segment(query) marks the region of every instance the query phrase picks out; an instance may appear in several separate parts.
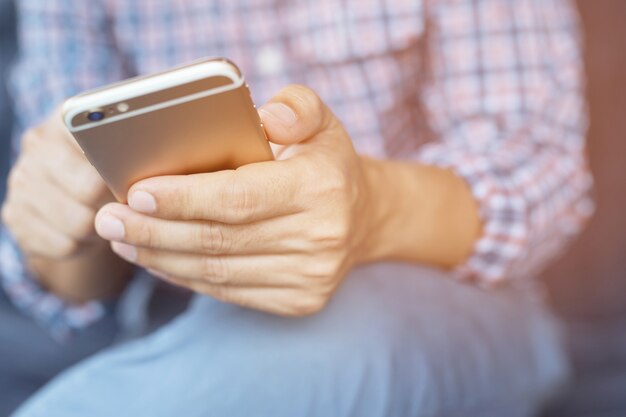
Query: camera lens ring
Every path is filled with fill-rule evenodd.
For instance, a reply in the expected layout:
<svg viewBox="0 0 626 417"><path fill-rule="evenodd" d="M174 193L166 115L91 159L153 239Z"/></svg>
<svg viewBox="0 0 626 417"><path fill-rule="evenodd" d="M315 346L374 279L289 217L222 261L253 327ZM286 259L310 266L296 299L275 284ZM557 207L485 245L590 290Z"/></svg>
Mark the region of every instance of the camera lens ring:
<svg viewBox="0 0 626 417"><path fill-rule="evenodd" d="M105 114L104 111L100 110L92 110L87 113L87 119L92 122L97 122L101 121L105 118Z"/></svg>

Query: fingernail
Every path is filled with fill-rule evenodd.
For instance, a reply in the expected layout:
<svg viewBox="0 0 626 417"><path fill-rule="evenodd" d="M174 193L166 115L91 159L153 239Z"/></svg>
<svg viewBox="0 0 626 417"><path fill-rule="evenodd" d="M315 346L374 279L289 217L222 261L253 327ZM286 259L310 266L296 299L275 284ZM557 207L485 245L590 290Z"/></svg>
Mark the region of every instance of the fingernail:
<svg viewBox="0 0 626 417"><path fill-rule="evenodd" d="M109 213L105 213L97 218L96 225L96 230L101 237L107 240L118 241L124 239L125 235L125 228L123 223L121 220Z"/></svg>
<svg viewBox="0 0 626 417"><path fill-rule="evenodd" d="M295 112L291 108L284 104L280 103L268 103L261 107L260 112L269 117L276 119L281 123L287 127L291 127L297 122L298 118Z"/></svg>
<svg viewBox="0 0 626 417"><path fill-rule="evenodd" d="M137 249L133 246L126 244L117 242L113 242L111 245L113 251L121 257L126 260L130 262L135 262L137 259Z"/></svg>
<svg viewBox="0 0 626 417"><path fill-rule="evenodd" d="M129 205L133 210L144 213L150 214L156 212L156 200L153 195L147 192L143 191L135 191L130 195L129 200Z"/></svg>

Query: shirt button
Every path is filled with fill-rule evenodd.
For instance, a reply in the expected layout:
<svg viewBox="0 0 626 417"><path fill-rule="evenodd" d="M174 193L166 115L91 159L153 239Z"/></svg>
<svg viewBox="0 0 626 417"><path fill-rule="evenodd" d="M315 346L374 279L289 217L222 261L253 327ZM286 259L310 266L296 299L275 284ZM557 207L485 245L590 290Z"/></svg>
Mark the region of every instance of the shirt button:
<svg viewBox="0 0 626 417"><path fill-rule="evenodd" d="M260 74L266 76L270 76L279 74L283 70L284 62L283 56L278 48L270 47L265 47L260 49L256 57L256 62L257 68Z"/></svg>

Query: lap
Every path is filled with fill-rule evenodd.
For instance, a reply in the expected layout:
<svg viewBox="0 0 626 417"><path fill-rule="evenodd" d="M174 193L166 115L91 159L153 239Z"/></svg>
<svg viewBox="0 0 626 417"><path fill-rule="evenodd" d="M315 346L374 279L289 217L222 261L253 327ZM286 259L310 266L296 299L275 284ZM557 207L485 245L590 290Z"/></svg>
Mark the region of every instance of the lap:
<svg viewBox="0 0 626 417"><path fill-rule="evenodd" d="M60 372L83 359L112 344L117 330L115 322L110 318L105 319L79 337L70 345L62 345L53 340L46 331L39 326L31 319L26 317L16 310L0 288L0 416L8 415L31 395Z"/></svg>
<svg viewBox="0 0 626 417"><path fill-rule="evenodd" d="M558 338L549 318L538 305L519 293L511 291L489 293L453 282L443 274L417 267L395 264L379 264L354 271L324 311L314 316L298 319L282 318L244 309L202 297L179 319L153 335L100 355L66 373L36 396L21 413L22 417L56 414L67 416L185 415L276 416L322 415L327 416L398 416L509 415L517 408L523 416L561 376L564 368Z"/></svg>

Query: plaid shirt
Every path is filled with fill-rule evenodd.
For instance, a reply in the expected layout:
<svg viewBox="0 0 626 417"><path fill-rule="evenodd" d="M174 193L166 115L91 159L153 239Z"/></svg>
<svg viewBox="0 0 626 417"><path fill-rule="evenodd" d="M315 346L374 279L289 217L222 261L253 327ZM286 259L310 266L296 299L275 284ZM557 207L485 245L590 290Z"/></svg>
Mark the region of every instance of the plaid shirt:
<svg viewBox="0 0 626 417"><path fill-rule="evenodd" d="M257 102L262 103L288 83L301 83L314 88L344 123L360 153L380 158L403 159L452 169L467 182L480 205L484 228L470 259L456 271L458 277L486 286L533 275L581 226L592 209L586 194L591 184L584 156L586 117L582 89L581 62L577 16L568 0L188 0L182 1L136 0L19 0L22 16L22 59L12 83L22 129L37 123L65 98L81 91L134 75L153 72L205 56L227 56L241 66ZM10 288L22 285L13 275L21 270L9 251L3 251L4 284L19 305L36 308L37 303L19 301L33 296ZM84 326L95 316L85 314Z"/></svg>

